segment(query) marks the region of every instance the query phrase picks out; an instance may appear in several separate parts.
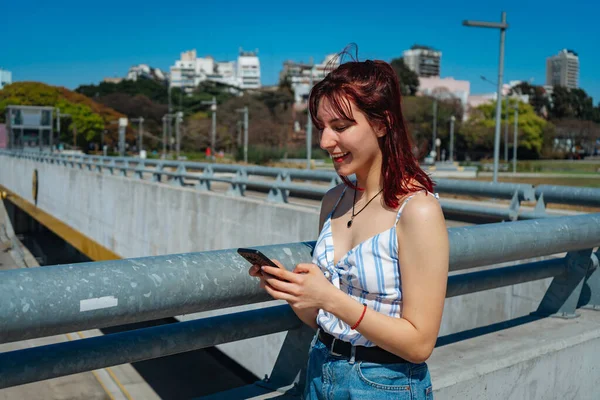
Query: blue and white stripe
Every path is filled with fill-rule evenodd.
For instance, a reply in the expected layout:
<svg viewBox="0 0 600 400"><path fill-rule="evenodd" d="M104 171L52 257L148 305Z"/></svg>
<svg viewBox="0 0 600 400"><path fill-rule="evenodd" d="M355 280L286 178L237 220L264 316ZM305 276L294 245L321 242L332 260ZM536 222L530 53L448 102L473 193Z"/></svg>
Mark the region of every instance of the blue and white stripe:
<svg viewBox="0 0 600 400"><path fill-rule="evenodd" d="M401 280L399 267L397 235L395 226L364 241L352 249L346 254L334 266L334 251L331 227L331 217L337 206L337 203L325 222L316 244L312 262L318 265L334 286L340 289L359 302L366 304L371 309L392 317L400 318L402 314L402 301ZM340 320L332 314L320 309L317 318L317 322L321 329L339 339L358 345L370 347L375 344L365 338L357 330L351 330L349 325ZM413 196L409 196L402 204L396 216L396 224L405 205ZM438 198L437 194L433 195Z"/></svg>

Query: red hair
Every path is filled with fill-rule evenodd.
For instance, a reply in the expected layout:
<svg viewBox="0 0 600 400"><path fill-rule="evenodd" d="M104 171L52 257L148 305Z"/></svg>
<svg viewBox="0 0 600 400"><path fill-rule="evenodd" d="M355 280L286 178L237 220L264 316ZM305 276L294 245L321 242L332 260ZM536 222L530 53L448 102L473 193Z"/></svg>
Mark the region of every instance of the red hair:
<svg viewBox="0 0 600 400"><path fill-rule="evenodd" d="M378 140L382 154L383 200L389 208L398 208L399 198L409 193L421 190L433 191L433 183L429 176L421 169L412 151L413 144L402 113L400 85L396 73L388 63L379 60L362 62L354 61L344 63L331 72L310 91L309 108L313 123L319 130L323 130L323 122L317 119L317 112L320 100L326 98L330 103L333 111L345 119L354 121L351 110L350 101L364 114L372 127L377 125L386 127L386 134ZM355 189L362 190L351 183L347 177L341 176L345 184ZM421 188L415 189L413 185L408 186L413 180L417 181Z"/></svg>

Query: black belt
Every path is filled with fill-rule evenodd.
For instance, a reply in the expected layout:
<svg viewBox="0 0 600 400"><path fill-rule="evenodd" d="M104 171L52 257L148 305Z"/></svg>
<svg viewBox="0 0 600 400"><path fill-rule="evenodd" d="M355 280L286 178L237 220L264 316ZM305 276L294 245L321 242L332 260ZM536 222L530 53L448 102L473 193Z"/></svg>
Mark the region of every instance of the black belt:
<svg viewBox="0 0 600 400"><path fill-rule="evenodd" d="M364 361L382 364L401 363L408 363L408 361L385 350L379 347L354 346L355 348L355 361ZM353 346L349 343L336 338L329 334L321 330L319 330L318 338L327 347L332 355L344 357L350 359L351 357L351 349Z"/></svg>

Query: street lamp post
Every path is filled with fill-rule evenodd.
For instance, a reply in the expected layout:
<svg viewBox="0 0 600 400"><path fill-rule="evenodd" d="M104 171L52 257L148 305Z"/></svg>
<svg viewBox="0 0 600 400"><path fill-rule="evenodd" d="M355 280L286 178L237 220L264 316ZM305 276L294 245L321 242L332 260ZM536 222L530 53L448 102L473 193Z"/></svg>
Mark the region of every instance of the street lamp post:
<svg viewBox="0 0 600 400"><path fill-rule="evenodd" d="M143 126L144 118L140 116L139 118L131 119L132 122L138 122L138 151L140 154L143 149Z"/></svg>
<svg viewBox="0 0 600 400"><path fill-rule="evenodd" d="M207 105L211 105L212 117L211 139L211 146L212 154L216 153L215 152L216 132L216 119L217 105L216 98L214 95L211 101L202 101L201 104Z"/></svg>
<svg viewBox="0 0 600 400"><path fill-rule="evenodd" d="M506 22L506 12L501 12L501 23L493 22L472 21L468 20L463 21L463 26L474 27L489 28L500 29L500 45L499 58L498 75L497 90L496 113L496 121L494 143L494 160L493 181L494 183L498 182L499 147L500 143L501 113L501 96L503 80L504 59L505 47L505 36L508 25Z"/></svg>
<svg viewBox="0 0 600 400"><path fill-rule="evenodd" d="M433 103L433 120L432 147L432 153L434 164L437 158L436 146L437 130L437 98L434 98Z"/></svg>
<svg viewBox="0 0 600 400"><path fill-rule="evenodd" d="M163 126L162 131L162 148L163 146L162 157L163 159L166 158L166 151L167 137L166 139L167 131L167 114L162 117Z"/></svg>
<svg viewBox="0 0 600 400"><path fill-rule="evenodd" d="M181 137L180 126L183 119L183 112L180 111L176 113L175 118L176 141L176 160L179 160L180 156L181 142Z"/></svg>
<svg viewBox="0 0 600 400"><path fill-rule="evenodd" d="M517 158L517 148L518 144L517 140L518 136L518 105L514 110L514 123L513 144L513 174L516 174Z"/></svg>
<svg viewBox="0 0 600 400"><path fill-rule="evenodd" d="M243 153L244 163L248 163L248 122L249 118L248 113L248 106L235 110L244 114L243 124L244 132L243 149Z"/></svg>
<svg viewBox="0 0 600 400"><path fill-rule="evenodd" d="M453 114L450 118L450 143L449 156L449 160L451 163L454 162L454 153L453 155L454 147L454 129L455 117Z"/></svg>
<svg viewBox="0 0 600 400"><path fill-rule="evenodd" d="M308 112L307 114L308 116L306 131L306 138L307 154L306 169L311 169L312 149L312 120L309 108L307 108ZM314 63L310 70L310 76L309 81L310 91L312 90L314 83Z"/></svg>

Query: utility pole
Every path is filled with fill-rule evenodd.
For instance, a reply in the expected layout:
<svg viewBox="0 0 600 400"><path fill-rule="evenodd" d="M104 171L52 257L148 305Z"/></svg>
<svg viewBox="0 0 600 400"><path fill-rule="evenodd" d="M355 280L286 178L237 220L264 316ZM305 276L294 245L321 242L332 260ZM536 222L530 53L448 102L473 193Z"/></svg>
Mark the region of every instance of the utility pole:
<svg viewBox="0 0 600 400"><path fill-rule="evenodd" d="M211 142L211 150L213 155L213 159L214 159L214 155L216 151L215 147L216 143L216 121L217 103L216 98L214 95L211 101L202 101L201 104L207 105L211 105L212 117Z"/></svg>
<svg viewBox="0 0 600 400"><path fill-rule="evenodd" d="M496 113L496 121L494 141L494 161L493 182L498 183L498 172L499 156L500 136L501 114L501 96L503 79L505 44L505 38L506 30L509 26L506 21L506 12L501 12L501 23L493 22L472 21L468 20L463 21L463 26L473 27L492 28L500 30L500 45L499 56L498 75L497 90Z"/></svg>
<svg viewBox="0 0 600 400"><path fill-rule="evenodd" d="M244 163L248 163L248 121L249 117L248 106L246 106L241 109L235 110L244 114L243 118L244 136L243 151Z"/></svg>
<svg viewBox="0 0 600 400"><path fill-rule="evenodd" d="M514 110L514 122L513 143L513 174L516 174L517 161L518 133L518 118L519 114L518 109L518 105L517 105Z"/></svg>
<svg viewBox="0 0 600 400"><path fill-rule="evenodd" d="M506 109L505 112L505 136L504 141L505 145L504 152L504 159L505 163L508 163L508 157L509 135L509 99L508 92L505 97L505 105Z"/></svg>
<svg viewBox="0 0 600 400"><path fill-rule="evenodd" d="M137 118L131 119L132 122L138 122L138 153L140 153L140 155L143 148L143 126L144 118L140 116L141 117Z"/></svg>
<svg viewBox="0 0 600 400"><path fill-rule="evenodd" d="M167 141L166 137L167 133L167 115L164 115L162 118L163 125L162 138L162 143L163 147L162 156L163 160L166 156L166 147Z"/></svg>
<svg viewBox="0 0 600 400"><path fill-rule="evenodd" d="M172 113L171 93L172 85L171 87L171 82L169 82L168 93L168 136L170 144L169 148L172 154L172 123L171 118L173 114Z"/></svg>
<svg viewBox="0 0 600 400"><path fill-rule="evenodd" d="M306 131L307 160L306 169L311 169L312 151L312 120L310 111L307 107L308 112L307 115L308 117ZM314 65L315 64L311 63L310 76L309 82L310 90L311 92L314 84Z"/></svg>
<svg viewBox="0 0 600 400"><path fill-rule="evenodd" d="M175 125L176 133L176 158L178 161L180 157L181 141L181 137L180 126L182 121L183 113L180 111L176 113Z"/></svg>
<svg viewBox="0 0 600 400"><path fill-rule="evenodd" d="M437 98L434 98L433 105L433 123L432 144L432 155L435 163L437 153L436 150L437 127Z"/></svg>
<svg viewBox="0 0 600 400"><path fill-rule="evenodd" d="M449 156L449 160L451 163L454 162L454 157L453 153L454 147L454 129L455 117L453 114L450 118L450 143Z"/></svg>

